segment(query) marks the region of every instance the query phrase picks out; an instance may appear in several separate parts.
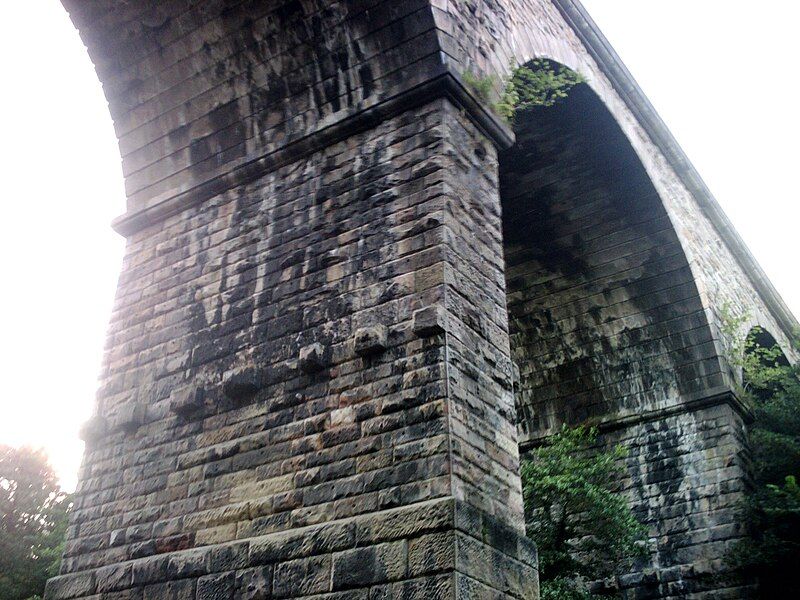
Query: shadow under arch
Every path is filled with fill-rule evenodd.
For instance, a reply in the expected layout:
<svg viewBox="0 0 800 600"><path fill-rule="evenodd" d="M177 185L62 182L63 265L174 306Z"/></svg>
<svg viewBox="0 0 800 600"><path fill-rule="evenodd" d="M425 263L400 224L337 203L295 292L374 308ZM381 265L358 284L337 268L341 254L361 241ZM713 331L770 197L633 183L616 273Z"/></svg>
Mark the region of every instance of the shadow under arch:
<svg viewBox="0 0 800 600"><path fill-rule="evenodd" d="M586 83L575 86L564 99L552 106L535 107L518 113L514 126L517 142L500 156L500 181L512 355L520 371L516 397L522 446L558 429L563 424L611 421L680 402L681 398L717 385L720 374L710 332L687 257L660 198L633 147L601 99Z"/></svg>
<svg viewBox="0 0 800 600"><path fill-rule="evenodd" d="M498 156L511 354L516 366L515 397L521 452L525 452L565 425L599 424L605 444L624 443L630 450L626 463L627 476L618 484L654 537L647 566L659 570L695 563L720 552L712 543L702 548L697 531L714 529L716 521L730 519L729 508L741 498L735 488L718 491L711 509L698 490L697 473L703 454L705 426L730 408L694 408L725 386L720 358L687 255L660 196L631 143L607 106L587 83L572 87L566 98L549 107L537 107L517 113L514 124L516 143ZM702 589L705 583L688 579L674 584L656 581L629 584L656 596ZM730 471L743 478L738 461ZM684 527L685 518L693 518L693 529Z"/></svg>

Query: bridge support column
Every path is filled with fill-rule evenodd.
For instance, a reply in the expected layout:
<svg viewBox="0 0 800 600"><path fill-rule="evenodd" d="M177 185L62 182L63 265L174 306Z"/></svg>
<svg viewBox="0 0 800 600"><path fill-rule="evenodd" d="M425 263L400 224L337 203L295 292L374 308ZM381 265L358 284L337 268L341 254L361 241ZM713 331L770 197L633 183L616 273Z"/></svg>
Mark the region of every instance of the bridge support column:
<svg viewBox="0 0 800 600"><path fill-rule="evenodd" d="M134 361L157 358L129 375L130 364L112 351L107 369L133 384L126 388L112 376L87 435L88 448L62 574L48 583L49 600L80 598L294 598L379 599L402 598L538 598L535 547L524 535L504 279L496 152L492 144L449 99L440 98L400 114L201 205L176 215L130 239L120 298L144 298L141 259L160 281L151 293L175 304L163 316L179 325L164 337L156 329ZM142 303L121 301L112 331L147 314ZM158 377L171 367L157 356L163 342L179 349L174 377Z"/></svg>

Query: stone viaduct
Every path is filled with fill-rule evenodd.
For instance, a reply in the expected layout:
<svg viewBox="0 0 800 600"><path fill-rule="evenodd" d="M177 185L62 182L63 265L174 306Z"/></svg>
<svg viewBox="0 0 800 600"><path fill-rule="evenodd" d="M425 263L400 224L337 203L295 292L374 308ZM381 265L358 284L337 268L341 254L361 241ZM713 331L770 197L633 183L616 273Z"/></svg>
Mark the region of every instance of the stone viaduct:
<svg viewBox="0 0 800 600"><path fill-rule="evenodd" d="M325 600L538 598L536 550L524 536L518 457L564 423L598 423L606 441L630 444L623 489L650 530L650 558L618 582L630 598L741 598L752 590L725 569L724 552L742 533L735 507L747 485L747 407L738 400L720 329L722 305L749 314L784 346L795 321L626 69L577 0L62 0L89 50L107 97L120 144L128 209L113 225L128 241L108 336L95 415L83 430L87 445L60 576L49 581L46 597L115 600L303 598ZM518 118L512 131L464 82L465 75L499 75L540 56L575 69L587 79L560 105Z"/></svg>

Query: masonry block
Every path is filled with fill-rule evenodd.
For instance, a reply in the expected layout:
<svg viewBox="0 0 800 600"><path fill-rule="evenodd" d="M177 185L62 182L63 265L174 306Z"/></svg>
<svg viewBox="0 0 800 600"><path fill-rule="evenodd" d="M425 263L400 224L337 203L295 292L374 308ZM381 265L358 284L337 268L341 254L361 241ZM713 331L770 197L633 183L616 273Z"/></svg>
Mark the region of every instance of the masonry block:
<svg viewBox="0 0 800 600"><path fill-rule="evenodd" d="M388 329L383 325L372 325L374 326L360 328L355 332L353 344L355 353L362 356L371 356L382 353L386 350L388 341Z"/></svg>
<svg viewBox="0 0 800 600"><path fill-rule="evenodd" d="M223 393L230 399L236 401L243 401L252 397L259 389L261 385L261 379L259 373L253 368L244 367L230 370L224 373L223 378Z"/></svg>
<svg viewBox="0 0 800 600"><path fill-rule="evenodd" d="M109 419L108 426L110 430L115 431L133 432L139 427L145 423L146 417L146 406L136 401L129 401L116 408L115 415Z"/></svg>
<svg viewBox="0 0 800 600"><path fill-rule="evenodd" d="M308 374L316 373L323 370L329 366L329 349L318 341L300 348L298 359L298 366L300 370Z"/></svg>
<svg viewBox="0 0 800 600"><path fill-rule="evenodd" d="M218 574L202 577L197 580L196 596L196 600L231 600L234 598L235 582L235 575L232 571L228 573Z"/></svg>
<svg viewBox="0 0 800 600"><path fill-rule="evenodd" d="M92 444L97 442L108 433L108 423L106 419L99 415L95 415L86 421L82 426L79 435L80 438L88 444Z"/></svg>
<svg viewBox="0 0 800 600"><path fill-rule="evenodd" d="M172 391L169 398L169 411L182 417L187 418L201 413L205 406L205 395L202 389L194 386L187 386Z"/></svg>
<svg viewBox="0 0 800 600"><path fill-rule="evenodd" d="M333 556L332 571L332 585L334 590L363 587L386 582L404 579L407 575L408 565L408 553L406 541L398 541L344 551Z"/></svg>
<svg viewBox="0 0 800 600"><path fill-rule="evenodd" d="M302 558L280 563L275 566L273 585L273 594L275 598L287 598L304 596L314 594L319 594L331 591L331 556L314 556L307 558Z"/></svg>
<svg viewBox="0 0 800 600"><path fill-rule="evenodd" d="M47 597L56 600L67 600L87 596L95 592L96 587L95 574L91 573L78 573L59 576L48 580L45 593Z"/></svg>
<svg viewBox="0 0 800 600"><path fill-rule="evenodd" d="M447 331L448 325L448 317L445 309L439 306L432 306L415 311L413 315L413 320L412 329L416 336L424 338L438 335Z"/></svg>
<svg viewBox="0 0 800 600"><path fill-rule="evenodd" d="M273 566L268 566L241 570L237 572L236 579L236 585L234 597L246 600L269 600L272 596Z"/></svg>

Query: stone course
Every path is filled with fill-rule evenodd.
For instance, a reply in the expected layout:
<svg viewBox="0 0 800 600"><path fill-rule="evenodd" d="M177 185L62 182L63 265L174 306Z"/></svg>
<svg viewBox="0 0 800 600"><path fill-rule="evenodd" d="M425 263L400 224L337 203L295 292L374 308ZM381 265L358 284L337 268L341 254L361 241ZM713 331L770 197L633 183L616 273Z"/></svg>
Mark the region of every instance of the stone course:
<svg viewBox="0 0 800 600"><path fill-rule="evenodd" d="M507 525L459 501L447 498L252 538L241 541L147 557L54 578L47 583L47 598L66 600L103 594L103 598L146 598L259 599L309 597L320 598L462 598L501 597L526 599L538 596L537 579L529 575L536 564L536 549L532 542Z"/></svg>

